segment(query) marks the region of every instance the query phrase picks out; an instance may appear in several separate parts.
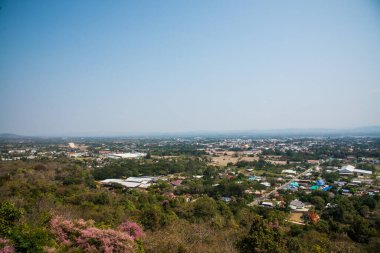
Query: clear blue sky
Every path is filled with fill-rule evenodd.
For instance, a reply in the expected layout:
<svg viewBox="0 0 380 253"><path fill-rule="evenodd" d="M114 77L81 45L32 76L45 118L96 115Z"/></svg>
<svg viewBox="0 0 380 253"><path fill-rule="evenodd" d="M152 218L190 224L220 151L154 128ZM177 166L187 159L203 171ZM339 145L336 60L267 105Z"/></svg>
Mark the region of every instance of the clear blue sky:
<svg viewBox="0 0 380 253"><path fill-rule="evenodd" d="M287 1L233 1L209 0L187 1L176 0L132 1L68 1L18 1L2 0L0 14L0 132L34 135L107 134L122 134L148 132L210 131L232 130L298 128L347 128L380 124L380 1L361 0Z"/></svg>

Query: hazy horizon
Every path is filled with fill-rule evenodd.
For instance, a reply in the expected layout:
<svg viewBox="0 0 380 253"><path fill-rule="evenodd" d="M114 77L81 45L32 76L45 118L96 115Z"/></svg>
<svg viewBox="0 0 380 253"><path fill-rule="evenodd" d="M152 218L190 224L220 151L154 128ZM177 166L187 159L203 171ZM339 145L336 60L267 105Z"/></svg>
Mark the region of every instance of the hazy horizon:
<svg viewBox="0 0 380 253"><path fill-rule="evenodd" d="M115 133L155 133L213 131L240 131L288 129L347 129L369 126L380 126L380 4L375 1L321 1L315 2L293 1L111 1L1 1L0 8L0 133L13 133L27 135L68 135L78 133L111 135Z"/></svg>
<svg viewBox="0 0 380 253"><path fill-rule="evenodd" d="M203 136L216 136L220 135L227 136L238 136L242 135L251 136L322 136L380 136L380 126L362 126L364 127L352 128L295 128L273 129L261 129L227 130L205 130L183 131L173 131L169 132L165 131L127 132L108 132L110 131L89 132L53 133L47 134L23 135L18 133L4 132L0 132L0 137L3 135L16 135L21 137L62 138L90 137L99 138L106 137L104 138L113 137L153 137L168 136L172 137Z"/></svg>

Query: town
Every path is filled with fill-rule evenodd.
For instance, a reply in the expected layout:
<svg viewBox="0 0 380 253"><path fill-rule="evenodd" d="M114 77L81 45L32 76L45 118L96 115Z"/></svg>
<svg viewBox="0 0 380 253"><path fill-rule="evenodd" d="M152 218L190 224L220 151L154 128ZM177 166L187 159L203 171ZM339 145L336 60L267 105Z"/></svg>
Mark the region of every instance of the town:
<svg viewBox="0 0 380 253"><path fill-rule="evenodd" d="M0 153L2 167L11 162L38 163L72 161L91 171L97 186L113 192L119 189L158 193L168 200L178 198L190 202L195 202L200 198L207 196L230 205L243 205L283 211L285 222L301 225L318 222L328 210L336 207L335 199L339 196L348 198L353 197L367 198L379 196L380 186L380 139L371 137L270 137L266 138L256 137L196 137L134 138L60 138L56 139L30 138L3 138L1 142Z"/></svg>

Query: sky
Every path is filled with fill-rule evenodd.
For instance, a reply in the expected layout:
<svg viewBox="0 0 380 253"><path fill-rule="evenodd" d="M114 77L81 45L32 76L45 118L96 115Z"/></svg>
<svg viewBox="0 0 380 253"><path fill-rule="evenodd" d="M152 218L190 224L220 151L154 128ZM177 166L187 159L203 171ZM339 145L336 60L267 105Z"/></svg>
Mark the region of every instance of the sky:
<svg viewBox="0 0 380 253"><path fill-rule="evenodd" d="M380 2L375 0L267 1L184 0L120 1L73 0L57 1L0 0L0 133L49 136L62 135L101 135L174 132L301 128L350 128L380 125Z"/></svg>

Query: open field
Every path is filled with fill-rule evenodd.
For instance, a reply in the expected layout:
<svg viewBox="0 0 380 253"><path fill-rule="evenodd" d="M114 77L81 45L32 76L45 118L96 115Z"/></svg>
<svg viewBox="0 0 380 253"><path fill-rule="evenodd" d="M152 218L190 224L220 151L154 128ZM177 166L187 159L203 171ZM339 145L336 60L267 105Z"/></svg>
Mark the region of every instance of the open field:
<svg viewBox="0 0 380 253"><path fill-rule="evenodd" d="M152 155L151 158L158 159L171 159L181 157L179 156L162 156Z"/></svg>
<svg viewBox="0 0 380 253"><path fill-rule="evenodd" d="M259 160L259 157L255 156L255 157L244 156L243 158L242 156L240 160L243 161L245 161L250 162Z"/></svg>
<svg viewBox="0 0 380 253"><path fill-rule="evenodd" d="M239 161L244 161L251 162L259 159L260 158L256 157L240 156L236 157L236 152L229 152L229 154L227 155L215 157L211 157L211 164L219 166L225 166L229 163L233 163L234 164L238 162Z"/></svg>
<svg viewBox="0 0 380 253"><path fill-rule="evenodd" d="M287 163L287 161L280 161L268 160L264 160L267 162L277 165L286 165Z"/></svg>
<svg viewBox="0 0 380 253"><path fill-rule="evenodd" d="M304 223L302 217L303 214L301 213L291 213L289 217L289 222L293 222L298 224L302 223L302 224Z"/></svg>
<svg viewBox="0 0 380 253"><path fill-rule="evenodd" d="M231 163L235 164L239 159L239 157L225 156L220 156L218 157L211 157L211 164L219 166L225 166L229 163Z"/></svg>

